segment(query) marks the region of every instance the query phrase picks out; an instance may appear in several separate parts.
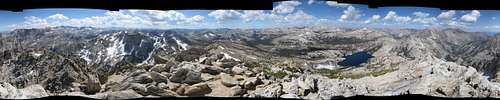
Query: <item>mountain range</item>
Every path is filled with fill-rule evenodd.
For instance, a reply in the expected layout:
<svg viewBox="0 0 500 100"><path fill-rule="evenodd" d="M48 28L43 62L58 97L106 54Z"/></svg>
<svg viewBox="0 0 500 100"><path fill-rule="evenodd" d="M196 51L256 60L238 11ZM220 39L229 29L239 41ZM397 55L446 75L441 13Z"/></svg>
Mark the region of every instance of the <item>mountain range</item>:
<svg viewBox="0 0 500 100"><path fill-rule="evenodd" d="M327 99L337 96L369 95L380 96L407 94L420 94L444 97L500 97L500 34L492 35L480 32L467 32L457 29L383 29L322 27L309 27L270 28L262 29L176 29L166 30L80 27L51 27L35 29L18 29L0 34L0 83L0 98L36 98L50 96L71 95L105 99L122 99L146 97L185 96L207 96L268 97L314 99ZM357 66L343 66L338 64L348 56L359 52L366 52L374 57Z"/></svg>

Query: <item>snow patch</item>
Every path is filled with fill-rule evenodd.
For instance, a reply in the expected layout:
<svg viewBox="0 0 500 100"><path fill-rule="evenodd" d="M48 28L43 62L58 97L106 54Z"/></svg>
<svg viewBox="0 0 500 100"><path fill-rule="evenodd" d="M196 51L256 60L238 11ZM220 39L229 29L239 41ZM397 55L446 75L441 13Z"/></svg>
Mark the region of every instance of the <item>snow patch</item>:
<svg viewBox="0 0 500 100"><path fill-rule="evenodd" d="M188 50L187 49L189 45L179 40L174 37L171 38L174 39L179 46L182 46L180 47L184 50Z"/></svg>
<svg viewBox="0 0 500 100"><path fill-rule="evenodd" d="M79 53L80 57L80 58L84 59L87 63L88 64L89 64L93 61L90 59L90 54L91 54L89 50L87 49L81 49Z"/></svg>
<svg viewBox="0 0 500 100"><path fill-rule="evenodd" d="M221 53L224 55L223 59L232 59L236 61L241 61L238 59L233 57L226 53Z"/></svg>
<svg viewBox="0 0 500 100"><path fill-rule="evenodd" d="M201 63L207 59L207 57L201 57L198 61L198 63Z"/></svg>
<svg viewBox="0 0 500 100"><path fill-rule="evenodd" d="M138 64L136 65L140 65L151 64L155 63L154 60L151 60L154 52L158 49L160 48L163 49L167 46L166 43L166 42L165 38L158 37L154 37L152 38L156 41L155 42L153 45L153 50L149 53L147 58L145 60ZM163 37L163 34L162 35Z"/></svg>
<svg viewBox="0 0 500 100"><path fill-rule="evenodd" d="M32 75L34 72L34 70L31 70L28 74L28 75Z"/></svg>
<svg viewBox="0 0 500 100"><path fill-rule="evenodd" d="M216 35L213 35L215 34L209 33L209 36L213 36L212 37Z"/></svg>
<svg viewBox="0 0 500 100"><path fill-rule="evenodd" d="M176 51L175 47L171 46L171 49L175 51Z"/></svg>
<svg viewBox="0 0 500 100"><path fill-rule="evenodd" d="M111 36L110 37L109 41L111 41L113 43L112 46L109 47L104 50L106 50L105 53L106 56L104 60L106 62L111 61L113 63L117 62L123 58L123 56L127 55L127 53L125 51L125 45L122 38L117 38L117 35L119 34L115 34Z"/></svg>
<svg viewBox="0 0 500 100"><path fill-rule="evenodd" d="M146 59L140 63L136 65L139 65L150 64L152 63L148 61L150 61L154 51L154 50L157 48L153 49L153 51L151 51L148 55L147 59Z"/></svg>
<svg viewBox="0 0 500 100"><path fill-rule="evenodd" d="M318 64L317 66L316 64L316 69L327 69L331 70L335 69L335 66L327 64Z"/></svg>
<svg viewBox="0 0 500 100"><path fill-rule="evenodd" d="M258 59L256 57L250 56L246 56L249 58L254 59Z"/></svg>
<svg viewBox="0 0 500 100"><path fill-rule="evenodd" d="M155 42L153 45L155 49L158 48L166 49L164 48L167 46L165 38L161 38L160 40L160 37L154 37L153 40L154 38ZM163 37L163 34L162 35Z"/></svg>
<svg viewBox="0 0 500 100"><path fill-rule="evenodd" d="M486 75L482 76L485 80L490 80L490 76Z"/></svg>
<svg viewBox="0 0 500 100"><path fill-rule="evenodd" d="M41 53L32 53L33 56L38 57L42 55Z"/></svg>
<svg viewBox="0 0 500 100"><path fill-rule="evenodd" d="M217 46L221 49L223 50L226 49L222 46Z"/></svg>
<svg viewBox="0 0 500 100"><path fill-rule="evenodd" d="M139 45L139 47L142 47L144 40L142 38Z"/></svg>

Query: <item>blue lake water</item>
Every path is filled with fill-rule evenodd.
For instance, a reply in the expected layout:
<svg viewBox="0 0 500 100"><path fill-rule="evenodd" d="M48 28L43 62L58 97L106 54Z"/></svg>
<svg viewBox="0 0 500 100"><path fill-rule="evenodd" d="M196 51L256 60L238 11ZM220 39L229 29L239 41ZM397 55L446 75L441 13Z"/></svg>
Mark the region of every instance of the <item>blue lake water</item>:
<svg viewBox="0 0 500 100"><path fill-rule="evenodd" d="M358 52L351 55L345 56L343 57L346 58L342 61L338 63L338 65L345 66L357 66L363 63L366 63L369 59L375 57L373 56L367 52L363 52L365 51L361 52Z"/></svg>

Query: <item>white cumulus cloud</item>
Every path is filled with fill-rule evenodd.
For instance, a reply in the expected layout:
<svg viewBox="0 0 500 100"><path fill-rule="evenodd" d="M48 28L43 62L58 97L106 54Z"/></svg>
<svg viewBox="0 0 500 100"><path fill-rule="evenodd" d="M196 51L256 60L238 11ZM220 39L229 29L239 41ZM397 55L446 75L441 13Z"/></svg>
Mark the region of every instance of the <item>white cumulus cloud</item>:
<svg viewBox="0 0 500 100"><path fill-rule="evenodd" d="M433 17L432 16L431 18L429 13L421 12L415 12L412 14L416 17L411 21L413 22L422 24L427 25L433 25L437 24L437 20L438 22L437 18Z"/></svg>
<svg viewBox="0 0 500 100"><path fill-rule="evenodd" d="M48 17L48 19L53 20L66 20L70 19L62 14L58 14L60 13L56 14L55 14Z"/></svg>
<svg viewBox="0 0 500 100"><path fill-rule="evenodd" d="M134 16L138 16L142 18L144 18L149 21L151 21L152 24L175 24L180 25L182 24L187 25L191 25L198 24L204 21L205 18L203 16L197 15L190 17L188 17L182 13L177 11L171 11L173 10L168 11L150 10L129 10L130 14Z"/></svg>
<svg viewBox="0 0 500 100"><path fill-rule="evenodd" d="M242 17L243 21L247 22L256 21L262 21L267 20L273 18L274 15L269 13L266 13L262 10L246 10L242 12L241 19Z"/></svg>
<svg viewBox="0 0 500 100"><path fill-rule="evenodd" d="M46 19L44 19L34 16L27 16L29 17L24 17L25 21L23 23L17 24L9 25L9 27L18 28L39 28L46 27L50 26L50 25Z"/></svg>
<svg viewBox="0 0 500 100"><path fill-rule="evenodd" d="M180 21L176 23L178 24L182 24L191 25L195 25L203 23L205 19L205 17L200 15L195 15L195 16L188 18L183 21Z"/></svg>
<svg viewBox="0 0 500 100"><path fill-rule="evenodd" d="M372 17L371 17L367 20L364 21L364 23L369 24L370 23L374 23L380 21L381 16L379 15L372 15Z"/></svg>
<svg viewBox="0 0 500 100"><path fill-rule="evenodd" d="M310 5L316 2L314 1L316 0L309 0L308 3Z"/></svg>
<svg viewBox="0 0 500 100"><path fill-rule="evenodd" d="M441 13L436 17L438 20L440 25L442 25L446 27L455 27L453 28L462 27L466 27L466 23L460 22L462 21L457 21L456 17L455 19L456 11L452 10L448 10L450 11L446 11Z"/></svg>
<svg viewBox="0 0 500 100"><path fill-rule="evenodd" d="M456 13L456 11L452 10L444 12L443 12L436 17L441 20L445 20L448 21L453 20Z"/></svg>
<svg viewBox="0 0 500 100"><path fill-rule="evenodd" d="M328 6L337 7L347 7L351 6L351 4L341 3L339 3L335 1L326 1L326 3Z"/></svg>
<svg viewBox="0 0 500 100"><path fill-rule="evenodd" d="M461 21L469 23L473 23L477 21L480 16L480 12L478 10L474 10L469 13L464 15L460 18L461 20Z"/></svg>
<svg viewBox="0 0 500 100"><path fill-rule="evenodd" d="M205 18L203 16L197 15L190 17L188 17L183 14L179 12L173 11L160 11L140 10L142 11L135 10L125 11L109 11L105 13L101 16L95 16L80 18L70 18L61 14L56 14L49 16L46 18L41 18L33 16L26 17L23 23L15 24L9 26L12 28L41 28L55 26L64 26L87 27L114 27L137 28L164 28L171 25L194 25L199 24L203 22Z"/></svg>
<svg viewBox="0 0 500 100"><path fill-rule="evenodd" d="M300 10L300 11L295 12L297 13L290 14L284 17L284 20L289 21L287 22L300 21L298 22L303 21L310 21L315 19L317 18L304 12Z"/></svg>
<svg viewBox="0 0 500 100"><path fill-rule="evenodd" d="M413 15L415 15L417 17L427 17L431 14L428 13L420 12L414 12Z"/></svg>
<svg viewBox="0 0 500 100"><path fill-rule="evenodd" d="M356 9L355 7L351 6L350 6L345 10L343 12L343 16L342 14L338 20L341 21L354 21L358 20L361 16L361 11Z"/></svg>
<svg viewBox="0 0 500 100"><path fill-rule="evenodd" d="M218 23L224 22L223 21L235 19L239 18L241 15L241 13L235 10L216 10L211 12L207 15L213 17L217 20Z"/></svg>
<svg viewBox="0 0 500 100"><path fill-rule="evenodd" d="M283 14L292 13L295 9L295 7L300 5L302 3L298 1L281 1L283 2L279 2L279 4L275 7L273 8L272 13L279 14Z"/></svg>
<svg viewBox="0 0 500 100"><path fill-rule="evenodd" d="M410 21L412 19L408 16L399 16L396 12L392 11L389 11L385 17L384 16L384 20L389 21L391 21L399 23L406 23Z"/></svg>

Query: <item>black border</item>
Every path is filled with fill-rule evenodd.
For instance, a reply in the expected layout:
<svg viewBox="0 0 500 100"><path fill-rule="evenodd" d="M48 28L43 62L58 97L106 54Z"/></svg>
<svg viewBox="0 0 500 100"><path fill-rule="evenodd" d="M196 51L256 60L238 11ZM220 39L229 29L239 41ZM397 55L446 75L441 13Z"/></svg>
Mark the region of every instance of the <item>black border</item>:
<svg viewBox="0 0 500 100"><path fill-rule="evenodd" d="M60 8L73 8L96 9L101 9L115 11L122 9L137 9L160 10L212 10L223 9L246 10L272 10L273 6L273 2L284 1L286 0L0 0L0 10L14 11L16 12L28 9ZM444 10L500 10L500 0L326 0L329 1L336 1L340 3L362 4L367 5L371 8L388 7L425 7L438 8ZM299 0L303 2L308 0Z"/></svg>
<svg viewBox="0 0 500 100"><path fill-rule="evenodd" d="M56 8L74 8L97 9L102 9L107 10L116 11L120 9L138 9L161 10L177 10L196 9L209 10L224 9L247 10L271 10L273 7L273 2L277 0L0 0L0 10L5 10L18 12L27 9L33 9Z"/></svg>
<svg viewBox="0 0 500 100"><path fill-rule="evenodd" d="M341 97L343 96L333 97L329 99L336 100L499 100L499 98L488 98L466 97L441 97L431 96L419 94L401 94L403 95L385 96L369 96L359 95L348 97ZM221 99L225 100L230 99L242 100L255 99L260 99L267 100L265 99L273 100L277 99L284 100L288 100L284 98L271 98L257 97L253 98L239 97L159 97L157 98L145 97L143 98L132 98L127 100L140 100L144 99L161 100L192 100L190 99L199 100L217 100ZM47 96L49 97L35 98L37 100L98 100L98 99L79 96ZM293 99L288 99L291 100L295 100ZM102 98L105 99L107 98Z"/></svg>
<svg viewBox="0 0 500 100"><path fill-rule="evenodd" d="M395 6L402 7L425 7L438 8L442 10L500 10L500 0L328 0L331 1L336 1L340 3L362 4L367 5L371 8L388 7L397 7Z"/></svg>

